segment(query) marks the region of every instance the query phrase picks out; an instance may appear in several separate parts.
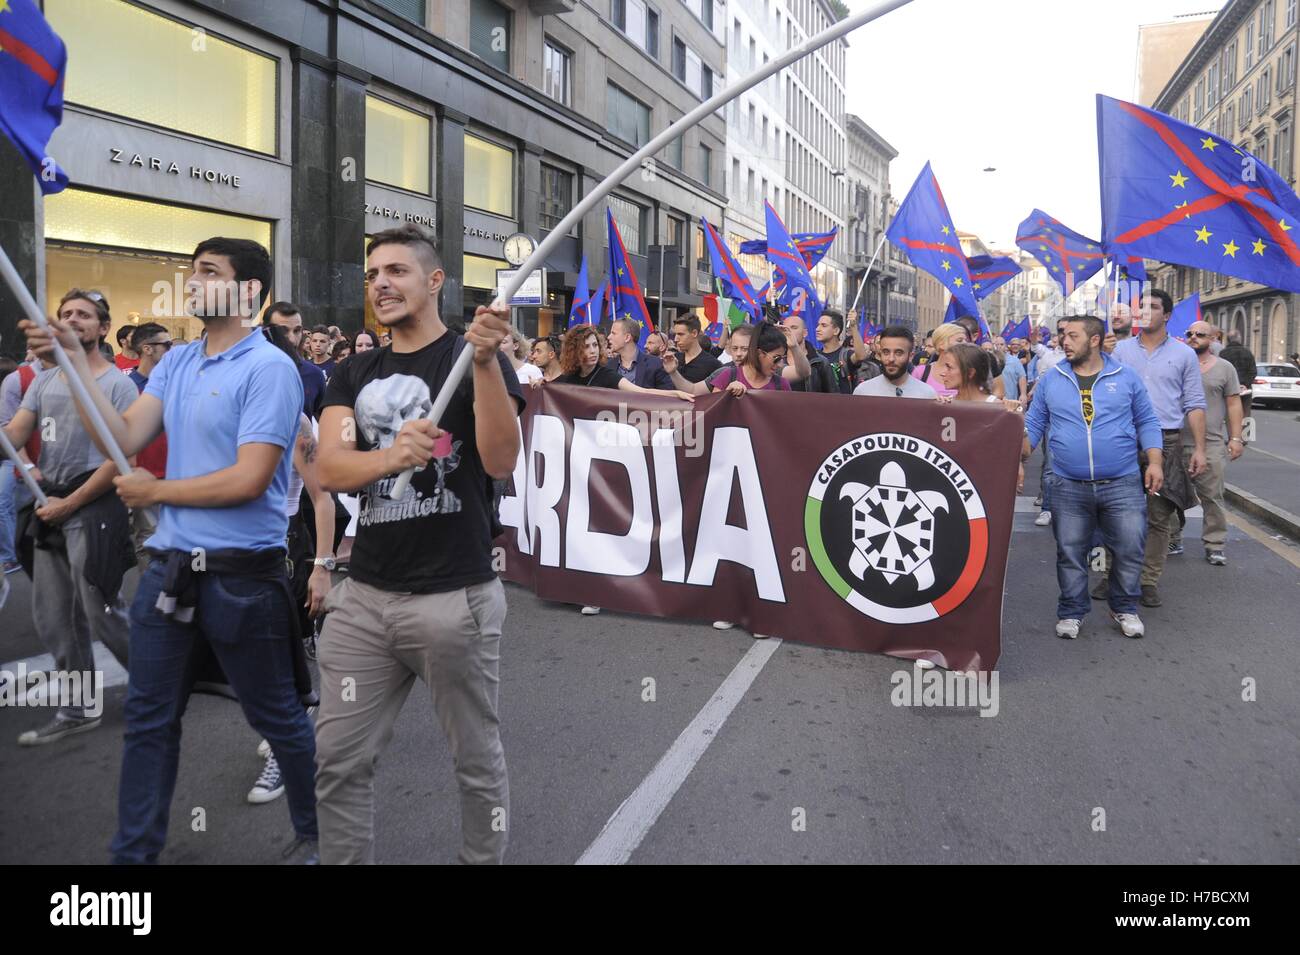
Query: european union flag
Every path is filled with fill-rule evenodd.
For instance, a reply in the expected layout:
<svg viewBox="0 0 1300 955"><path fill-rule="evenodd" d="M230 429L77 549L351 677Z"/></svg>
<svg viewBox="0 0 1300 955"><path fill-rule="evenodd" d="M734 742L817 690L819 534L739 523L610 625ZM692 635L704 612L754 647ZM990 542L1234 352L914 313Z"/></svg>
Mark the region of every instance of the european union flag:
<svg viewBox="0 0 1300 955"><path fill-rule="evenodd" d="M806 261L770 202L765 204L767 235L767 257L774 267L779 268L785 277L785 284L777 300L789 306L792 314L798 315L808 324L820 316L822 305L814 287Z"/></svg>
<svg viewBox="0 0 1300 955"><path fill-rule="evenodd" d="M1199 298L1200 293L1196 292L1190 297L1175 304L1172 314L1167 323L1166 329L1169 336L1180 340L1184 338L1191 324L1202 319Z"/></svg>
<svg viewBox="0 0 1300 955"><path fill-rule="evenodd" d="M1103 244L1108 251L1141 256L1232 276L1284 290L1300 293L1300 244L1289 234L1300 221L1300 200L1287 183L1261 160L1226 140L1151 109L1098 95L1098 133L1102 204Z"/></svg>
<svg viewBox="0 0 1300 955"><path fill-rule="evenodd" d="M962 310L956 296L949 299L943 323L953 323L968 313ZM970 317L976 318L980 333L979 340L992 339L992 333L982 315L978 313Z"/></svg>
<svg viewBox="0 0 1300 955"><path fill-rule="evenodd" d="M1049 276L1061 286L1062 294L1067 297L1105 265L1105 256L1099 242L1088 238L1064 226L1057 220L1036 208L1018 227L1016 245L1033 256L1046 268Z"/></svg>
<svg viewBox="0 0 1300 955"><path fill-rule="evenodd" d="M591 310L592 296L588 281L588 263L585 252L582 259L567 327L572 327L579 324L586 324L591 322Z"/></svg>
<svg viewBox="0 0 1300 955"><path fill-rule="evenodd" d="M1028 339L1030 332L1030 318L1027 316L1020 321L1016 323L1003 335L1004 340L1008 342L1015 338Z"/></svg>
<svg viewBox="0 0 1300 955"><path fill-rule="evenodd" d="M15 144L38 179L43 194L59 193L68 183L68 176L45 152L50 137L62 120L66 50L63 43L50 27L32 0L0 0L0 130Z"/></svg>
<svg viewBox="0 0 1300 955"><path fill-rule="evenodd" d="M628 256L622 239L611 211L607 207L607 218L609 253L609 292L611 303L612 319L630 319L641 323L639 342L643 346L647 337L654 329L642 292L638 277Z"/></svg>
<svg viewBox="0 0 1300 955"><path fill-rule="evenodd" d="M954 226L935 177L927 161L887 229L887 239L904 250L913 264L935 276L957 301L963 313L978 317L980 312L969 267L960 247Z"/></svg>
<svg viewBox="0 0 1300 955"><path fill-rule="evenodd" d="M755 291L748 275L732 255L712 224L702 217L701 222L711 262L713 274L721 286L721 294L732 301L750 316L750 321L757 323L762 320L762 302Z"/></svg>

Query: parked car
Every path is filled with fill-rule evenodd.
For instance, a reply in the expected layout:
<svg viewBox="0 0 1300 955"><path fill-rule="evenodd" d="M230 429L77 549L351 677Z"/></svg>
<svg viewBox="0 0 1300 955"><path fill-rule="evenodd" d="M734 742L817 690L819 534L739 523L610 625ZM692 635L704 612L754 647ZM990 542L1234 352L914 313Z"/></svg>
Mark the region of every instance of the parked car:
<svg viewBox="0 0 1300 955"><path fill-rule="evenodd" d="M1253 385L1253 407L1268 407L1272 405L1300 404L1300 369L1294 365L1281 363L1258 363Z"/></svg>

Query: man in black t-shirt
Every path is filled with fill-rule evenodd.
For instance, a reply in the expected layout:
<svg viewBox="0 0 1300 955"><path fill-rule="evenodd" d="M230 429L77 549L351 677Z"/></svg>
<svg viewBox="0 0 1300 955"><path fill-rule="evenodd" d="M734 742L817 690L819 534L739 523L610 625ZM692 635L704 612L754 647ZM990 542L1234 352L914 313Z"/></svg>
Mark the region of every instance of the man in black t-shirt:
<svg viewBox="0 0 1300 955"><path fill-rule="evenodd" d="M520 444L517 416L524 403L517 377L498 347L510 331L505 312L480 307L463 338L447 329L440 318L436 298L446 276L432 239L413 224L375 234L367 249L368 297L378 320L392 331L392 347L359 353L338 367L327 388L320 428L319 479L327 490L359 493L360 513L349 578L326 601L328 616L320 640L321 705L317 722L317 795L322 863L373 862L373 765L417 676L430 685L436 714L449 740L461 795L462 863L502 862L507 842L510 797L497 713L499 642L506 609L503 587L492 566L492 482L513 472ZM437 425L425 418L462 348L473 348L473 363ZM403 498L389 498L398 473L413 466L418 469Z"/></svg>
<svg viewBox="0 0 1300 955"><path fill-rule="evenodd" d="M711 354L703 349L700 341L702 333L701 324L698 317L690 314L678 317L673 324L673 335L677 350L680 354L678 360L678 372L686 381L694 383L704 381L721 366L721 362Z"/></svg>

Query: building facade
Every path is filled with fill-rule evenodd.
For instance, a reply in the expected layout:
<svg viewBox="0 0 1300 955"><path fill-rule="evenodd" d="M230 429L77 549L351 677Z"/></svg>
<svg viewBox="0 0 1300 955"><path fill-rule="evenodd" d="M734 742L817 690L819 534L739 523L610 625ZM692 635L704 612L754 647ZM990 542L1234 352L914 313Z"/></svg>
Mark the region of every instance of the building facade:
<svg viewBox="0 0 1300 955"><path fill-rule="evenodd" d="M195 321L184 316L178 291L195 244L211 234L253 238L270 248L276 269L272 297L298 302L307 321L358 330L365 318L363 252L368 234L411 221L436 233L448 275L440 303L448 321L462 320L494 296L506 237L520 231L540 240L607 173L721 84L726 62L723 4L707 0L655 4L640 0L444 0L276 0L44 0L44 14L69 48L64 120L48 149L72 178L71 187L44 200L14 149L0 144L0 179L27 187L0 190L0 239L44 307L73 285L104 290L117 325L161 319L179 339L198 335ZM620 187L609 200L652 310L699 308L709 269L698 225L701 215L719 222L724 204L725 120L706 119ZM548 294L543 308L518 310L526 333L563 328L581 258L585 252L594 285L605 272L605 209L598 206L545 263ZM17 346L12 303L0 299L0 331L6 352Z"/></svg>
<svg viewBox="0 0 1300 955"><path fill-rule="evenodd" d="M934 330L942 321L947 307L946 298L949 294L938 279L923 270L916 270L917 333L918 339L923 339L925 335Z"/></svg>
<svg viewBox="0 0 1300 955"><path fill-rule="evenodd" d="M915 303L915 271L903 256L901 263L890 243L881 244L898 203L893 202L890 189L890 163L898 154L897 150L858 116L847 113L845 121L848 163L848 184L850 191L844 251L849 273L849 302L859 302L857 311L875 325L886 324L892 318L903 318L896 308L891 315L891 298L906 295L901 289L905 273L910 273L911 302ZM909 317L915 319L914 303Z"/></svg>
<svg viewBox="0 0 1300 955"><path fill-rule="evenodd" d="M845 105L845 62L849 44L843 38L798 61L780 75L785 111L785 143L782 151L787 187L783 206L777 208L791 232L827 231L836 226L845 229L845 210L849 207L847 175L847 145L844 127ZM784 0L785 50L796 47L840 19L827 0ZM843 243L836 241L811 274L823 302L829 307L845 307L845 255Z"/></svg>
<svg viewBox="0 0 1300 955"><path fill-rule="evenodd" d="M770 280L771 270L765 255L741 255L738 248L743 241L766 238L765 202L770 201L784 220L787 215L788 190L783 150L787 135L782 77L778 75L750 90L728 105L726 128L727 207L724 214L726 241L758 289ZM731 85L784 52L788 18L783 6L770 0L731 0L727 10L732 20L727 35L727 82ZM786 219L786 223L793 231L795 226Z"/></svg>
<svg viewBox="0 0 1300 955"><path fill-rule="evenodd" d="M1297 0L1230 0L1214 18L1150 106L1218 136L1267 163L1294 187L1297 102L1296 61L1300 30ZM1148 269L1152 282L1179 300L1200 291L1203 316L1225 330L1236 330L1260 360L1275 360L1294 351L1298 345L1296 295L1211 272L1171 264Z"/></svg>

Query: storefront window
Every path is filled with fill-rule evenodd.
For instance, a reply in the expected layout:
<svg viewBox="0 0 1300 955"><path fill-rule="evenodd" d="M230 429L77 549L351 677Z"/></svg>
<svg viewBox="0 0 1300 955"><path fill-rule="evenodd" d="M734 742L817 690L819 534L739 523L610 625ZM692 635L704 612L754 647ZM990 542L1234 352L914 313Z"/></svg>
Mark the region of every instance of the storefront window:
<svg viewBox="0 0 1300 955"><path fill-rule="evenodd" d="M514 218L514 153L508 149L467 134L464 139L465 147L465 176L464 205L509 218Z"/></svg>
<svg viewBox="0 0 1300 955"><path fill-rule="evenodd" d="M490 305L496 296L496 270L511 268L506 261L487 257L465 254L463 258L463 273L462 277L463 291L463 321L466 327L471 323L477 307Z"/></svg>
<svg viewBox="0 0 1300 955"><path fill-rule="evenodd" d="M201 322L184 315L184 285L195 246L214 235L250 239L271 250L272 236L271 222L70 188L48 197L45 203L46 270L47 302L55 304L68 288L76 286L100 289L108 299L114 320L113 333L123 324L157 321L167 326L174 337L193 341L201 333ZM287 290L289 276L282 277Z"/></svg>
<svg viewBox="0 0 1300 955"><path fill-rule="evenodd" d="M51 26L63 39L68 51L64 101L267 154L276 153L277 85L277 60L246 49L204 31L119 0L45 0L45 14Z"/></svg>
<svg viewBox="0 0 1300 955"><path fill-rule="evenodd" d="M430 164L431 122L428 117L369 95L366 99L366 142L365 171L367 179L427 195L431 193Z"/></svg>

